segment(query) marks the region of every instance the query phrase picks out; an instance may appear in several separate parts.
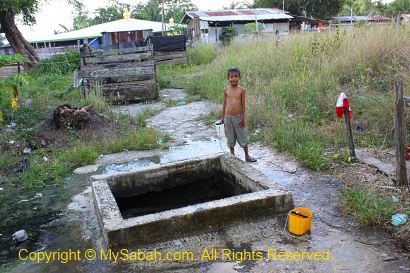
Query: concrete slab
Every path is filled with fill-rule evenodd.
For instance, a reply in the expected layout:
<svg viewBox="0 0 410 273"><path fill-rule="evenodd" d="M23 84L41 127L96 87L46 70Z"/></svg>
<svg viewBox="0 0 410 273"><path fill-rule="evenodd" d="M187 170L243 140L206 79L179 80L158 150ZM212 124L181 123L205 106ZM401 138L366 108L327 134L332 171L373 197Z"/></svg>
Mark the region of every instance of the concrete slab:
<svg viewBox="0 0 410 273"><path fill-rule="evenodd" d="M132 248L147 244L180 237L188 234L245 219L260 216L286 212L293 208L293 201L291 193L251 166L235 157L227 154L217 154L151 167L147 167L124 173L112 175L101 175L92 177L93 182L92 186L94 202L107 248L111 249ZM133 196L151 191L159 191L171 187L175 187L184 182L186 177L198 175L203 176L206 172L215 170L215 168L224 172L234 178L233 182L245 188L249 193L234 196L218 200L201 203L184 207L141 216L124 219L116 201L116 197Z"/></svg>

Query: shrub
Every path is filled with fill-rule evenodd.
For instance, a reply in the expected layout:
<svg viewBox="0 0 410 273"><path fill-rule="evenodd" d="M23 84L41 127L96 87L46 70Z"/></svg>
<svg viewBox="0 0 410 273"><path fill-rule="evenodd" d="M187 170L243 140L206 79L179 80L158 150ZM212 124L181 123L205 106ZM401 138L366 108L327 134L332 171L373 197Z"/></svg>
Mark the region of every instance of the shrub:
<svg viewBox="0 0 410 273"><path fill-rule="evenodd" d="M238 34L236 30L233 26L226 26L228 27L223 27L222 30L221 35L220 33L219 38L224 45L229 45L233 38Z"/></svg>
<svg viewBox="0 0 410 273"><path fill-rule="evenodd" d="M48 74L53 74L64 75L73 71L77 69L78 71L80 68L80 54L79 50L68 50L63 53L54 55L49 59L40 60L37 64L32 70L33 75Z"/></svg>

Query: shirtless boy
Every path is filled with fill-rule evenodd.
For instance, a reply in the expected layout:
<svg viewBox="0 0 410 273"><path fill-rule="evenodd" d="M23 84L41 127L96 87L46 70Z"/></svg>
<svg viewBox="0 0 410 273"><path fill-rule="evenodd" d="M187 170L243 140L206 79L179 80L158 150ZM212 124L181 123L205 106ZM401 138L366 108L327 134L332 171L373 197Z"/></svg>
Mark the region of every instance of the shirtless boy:
<svg viewBox="0 0 410 273"><path fill-rule="evenodd" d="M228 79L231 85L224 89L224 98L223 111L221 117L221 121L225 126L225 134L227 138L227 144L232 155L234 155L234 149L236 142L244 149L245 157L246 162L256 162L257 160L249 155L248 144L249 143L245 126L245 89L238 85L240 78L240 70L237 68L229 68L227 80Z"/></svg>

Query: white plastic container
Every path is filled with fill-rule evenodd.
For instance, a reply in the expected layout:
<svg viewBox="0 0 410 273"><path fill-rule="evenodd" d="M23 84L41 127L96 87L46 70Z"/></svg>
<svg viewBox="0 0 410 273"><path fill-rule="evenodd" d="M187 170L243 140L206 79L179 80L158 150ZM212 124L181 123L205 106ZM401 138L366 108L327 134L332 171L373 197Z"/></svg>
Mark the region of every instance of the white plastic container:
<svg viewBox="0 0 410 273"><path fill-rule="evenodd" d="M217 135L220 138L225 138L225 133L224 124L220 122L222 121L218 121L214 124Z"/></svg>

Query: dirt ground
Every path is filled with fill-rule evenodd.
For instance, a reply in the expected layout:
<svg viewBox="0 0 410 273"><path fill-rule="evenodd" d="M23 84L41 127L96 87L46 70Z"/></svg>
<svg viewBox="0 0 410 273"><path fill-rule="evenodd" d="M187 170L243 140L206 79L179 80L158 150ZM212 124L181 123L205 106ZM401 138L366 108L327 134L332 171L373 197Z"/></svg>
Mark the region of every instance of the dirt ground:
<svg viewBox="0 0 410 273"><path fill-rule="evenodd" d="M227 247L237 251L252 250L264 252L264 260L240 263L220 259L206 262L191 261L177 262L156 261L132 263L123 267L114 266L106 272L129 272L129 267L140 272L171 272L175 273L206 272L314 272L410 272L410 264L406 257L406 246L391 238L388 233L361 227L351 219L344 217L339 205L339 191L344 184L372 183L376 185L391 185L389 178L366 164L356 163L339 170L326 173L318 173L307 170L290 156L276 151L260 143L251 143L250 151L258 160L253 166L267 176L272 177L274 181L292 191L295 207L302 206L311 209L314 214L311 233L301 237L292 236L284 228L286 221L286 215L274 215L256 220L224 225L214 230L208 230L195 234L188 234L182 238L139 247L143 250L158 249L163 252L168 251L189 250L199 254L204 248L215 248L219 250ZM163 163L216 152L227 152L225 140L219 140L214 129L204 123L204 118L208 112L221 106L204 101L200 101L173 107L165 108L148 120L148 125L168 134L173 138L173 146L167 151L126 152L118 154L106 155L97 161L95 168L113 169L126 170L128 166L143 164L148 159L148 167ZM322 250L329 249L332 254L332 262L300 263L269 261L266 257L267 248L276 248L285 251ZM69 206L81 208L82 200L89 200L91 196L88 190L76 197L76 201ZM134 116L140 111L141 105L121 106L120 110ZM93 227L98 230L94 221L88 217L96 212L86 210L82 210L87 227ZM237 147L236 152L238 157L243 160L243 152ZM179 95L174 89L173 95Z"/></svg>
<svg viewBox="0 0 410 273"><path fill-rule="evenodd" d="M354 163L342 168L324 173L313 172L306 169L290 156L276 151L260 143L251 143L249 152L259 160L252 166L292 192L295 207L306 207L313 211L312 230L302 237L293 236L286 231L286 214L274 215L254 220L245 219L240 222L228 224L171 240L137 247L144 251L156 249L162 252L171 251L192 251L198 255L205 249L222 249L227 248L237 252L256 251L263 253L261 260L249 260L242 262L232 259L219 259L204 261L168 261L160 260L113 264L105 261L43 264L20 263L13 272L115 272L224 273L317 272L397 273L410 272L410 262L408 258L408 245L400 243L385 232L361 227L351 219L344 216L338 205L340 190L344 185L359 185L383 190L388 195L396 191L386 187L392 187L391 179L372 167L362 163ZM133 168L148 166L159 166L160 164L214 153L227 152L225 140L217 138L215 130L205 124L205 118L210 111L221 106L205 101L199 101L166 108L161 102L124 106L118 107L117 111L134 116L144 109L153 107L161 111L147 120L149 125L172 137L172 146L168 150L132 151L100 156L95 165L77 169L72 177L68 178L66 187L76 193L58 218L52 220L62 224L40 232L38 243L48 249L78 248L86 243L88 248L99 249L104 248L104 241L94 207L90 181L91 175L126 171ZM272 248L281 251L294 252L330 250L331 261L276 261L267 259L267 251ZM183 100L185 96L183 90L161 90L161 97ZM236 154L243 161L243 151L237 147ZM48 197L44 194L43 201Z"/></svg>

